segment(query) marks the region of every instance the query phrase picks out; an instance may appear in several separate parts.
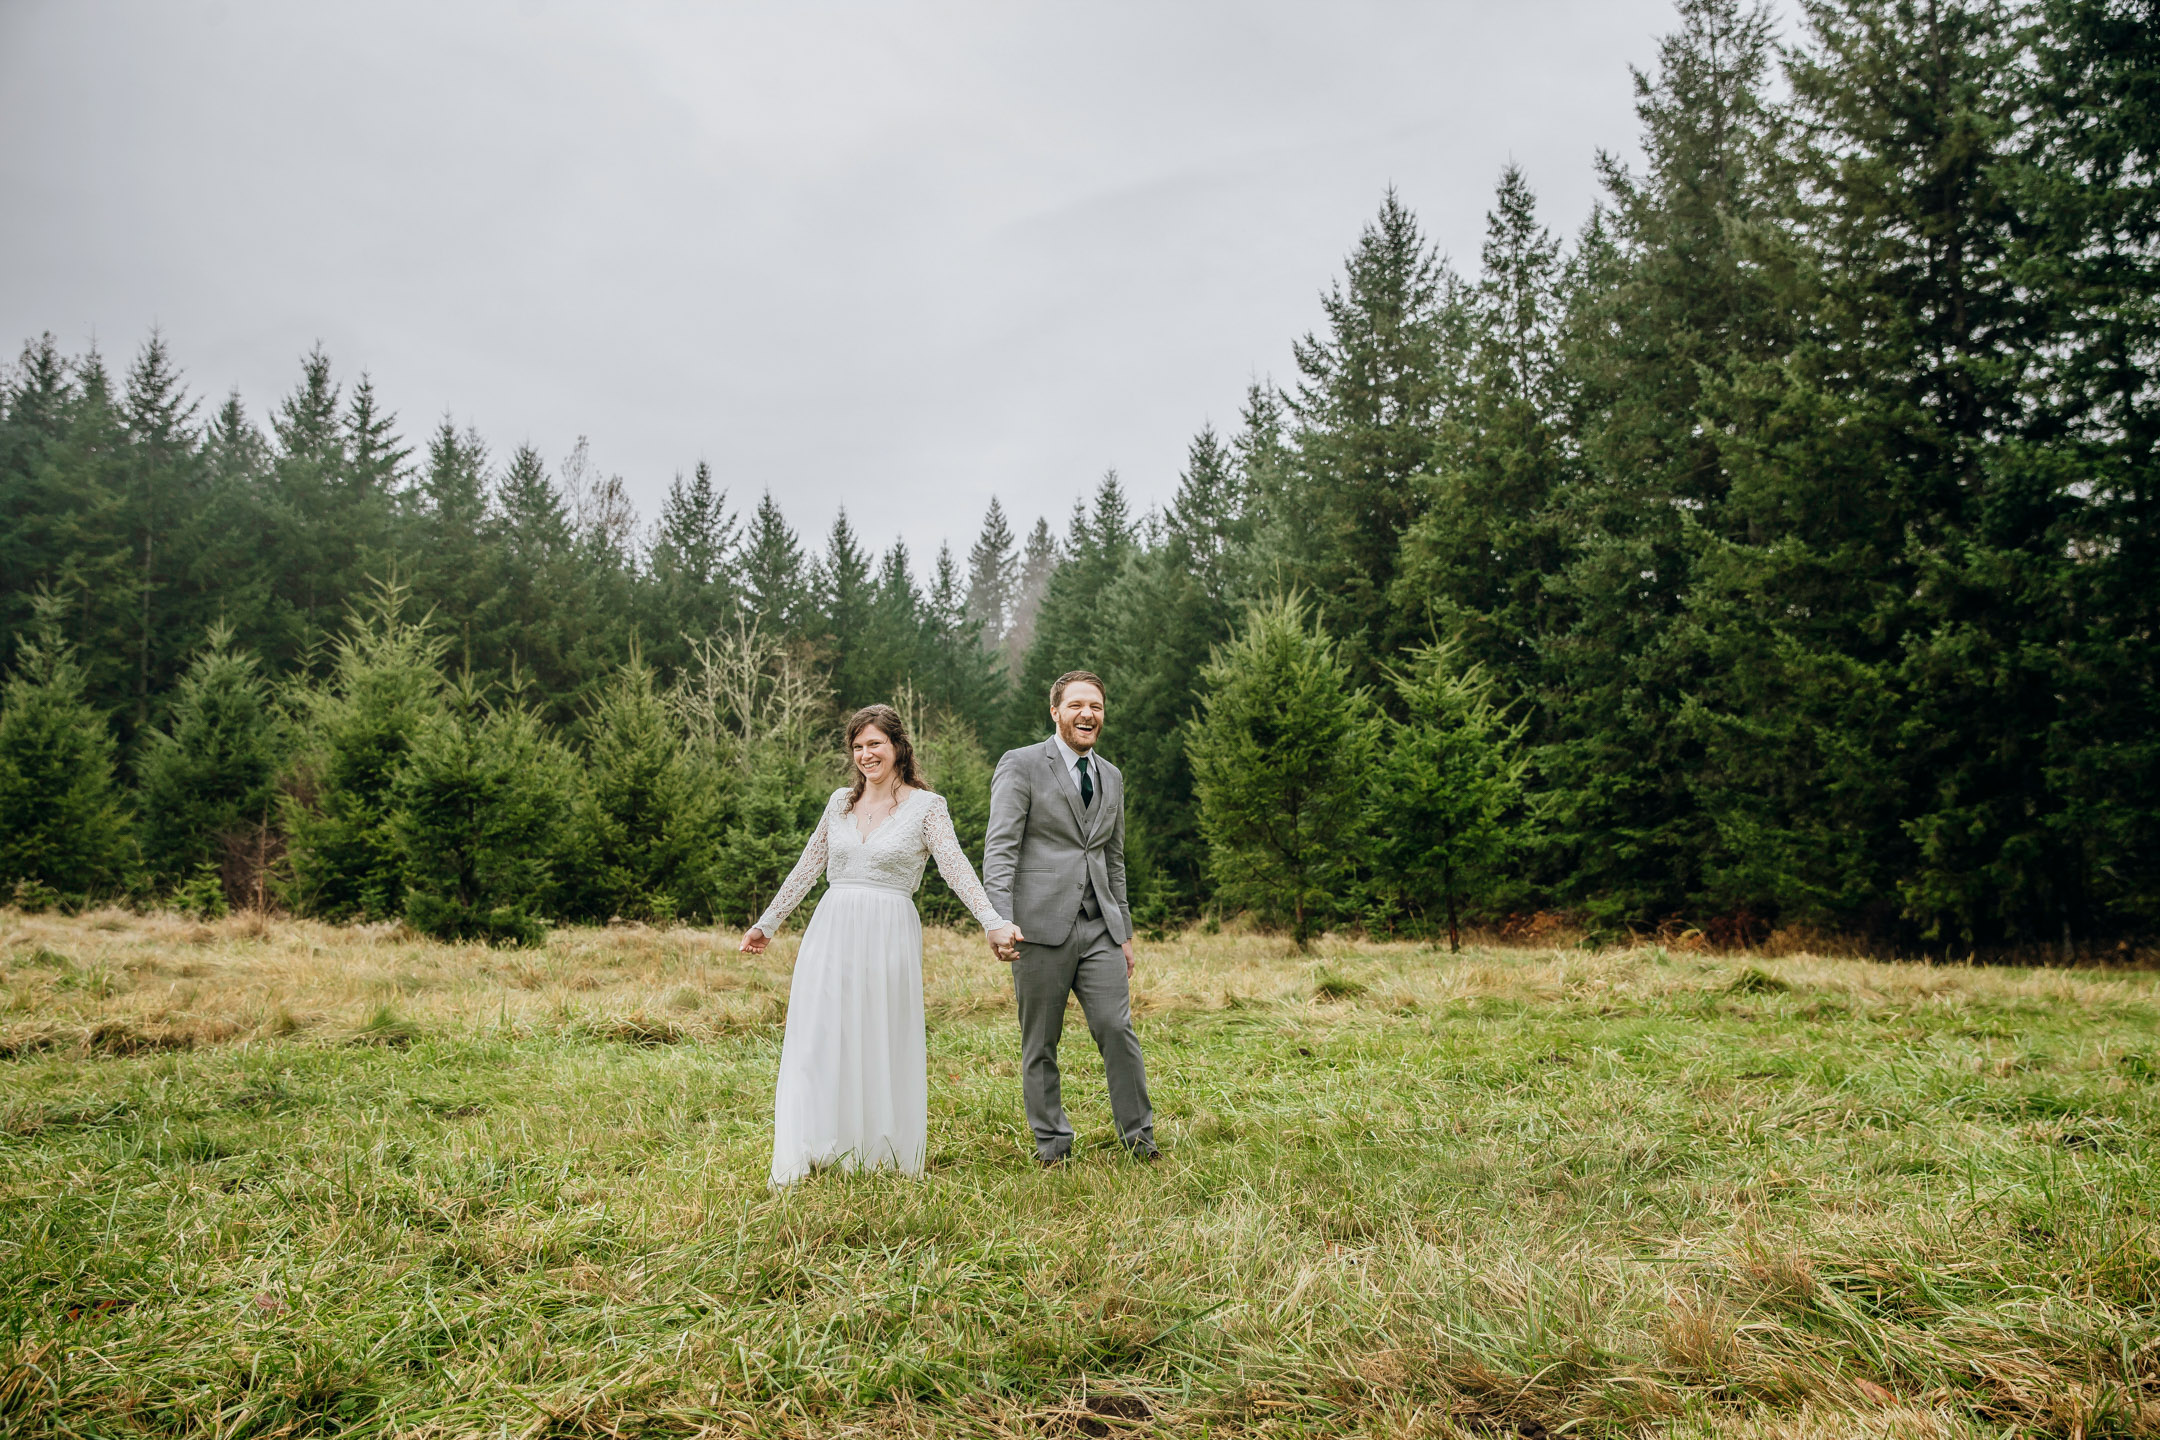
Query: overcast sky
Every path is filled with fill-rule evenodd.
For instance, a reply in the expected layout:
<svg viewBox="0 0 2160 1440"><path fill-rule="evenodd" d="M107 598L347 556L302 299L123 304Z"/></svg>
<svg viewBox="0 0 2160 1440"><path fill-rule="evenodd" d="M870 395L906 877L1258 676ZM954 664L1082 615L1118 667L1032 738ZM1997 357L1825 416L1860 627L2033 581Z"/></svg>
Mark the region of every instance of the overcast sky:
<svg viewBox="0 0 2160 1440"><path fill-rule="evenodd" d="M95 341L117 367L160 325L195 388L215 399L236 384L258 419L293 385L301 356L319 340L345 379L367 370L415 444L447 413L502 452L529 440L554 464L584 434L601 469L623 473L648 520L671 476L705 458L744 510L769 486L805 538L820 537L841 504L875 546L904 536L923 570L941 537L963 553L993 492L1022 523L1062 516L1113 465L1143 508L1172 494L1187 439L1206 420L1227 428L1251 377L1289 375L1291 339L1319 323L1318 298L1391 182L1461 269L1474 272L1489 192L1505 162L1523 164L1553 227L1572 233L1593 201L1595 151L1636 152L1629 65L1652 65L1669 0L983 0L979 3L372 3L331 6L276 0L0 0L0 342L52 331L70 352Z"/></svg>

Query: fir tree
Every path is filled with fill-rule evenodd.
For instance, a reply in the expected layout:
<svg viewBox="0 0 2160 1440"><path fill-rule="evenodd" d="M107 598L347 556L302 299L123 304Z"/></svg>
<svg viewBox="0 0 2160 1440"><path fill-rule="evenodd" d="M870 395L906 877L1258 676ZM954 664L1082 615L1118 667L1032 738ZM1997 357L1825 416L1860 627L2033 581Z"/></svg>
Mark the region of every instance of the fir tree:
<svg viewBox="0 0 2160 1440"><path fill-rule="evenodd" d="M903 686L912 684L918 670L928 673L935 666L926 635L925 602L912 573L911 556L904 542L896 539L881 557L868 608L868 629L856 668L864 696L896 696Z"/></svg>
<svg viewBox="0 0 2160 1440"><path fill-rule="evenodd" d="M131 536L138 563L133 586L138 598L133 637L134 678L130 728L138 732L148 725L153 693L165 689L192 620L176 582L184 567L183 546L202 502L203 477L196 423L198 404L186 395L161 333L154 330L127 376L123 413L129 440L127 499Z"/></svg>
<svg viewBox="0 0 2160 1440"><path fill-rule="evenodd" d="M1014 539L1000 502L993 496L985 513L981 530L969 553L965 607L967 618L976 625L985 645L995 650L1001 643L1012 620L1020 582L1019 557Z"/></svg>
<svg viewBox="0 0 2160 1440"><path fill-rule="evenodd" d="M1689 607L1701 577L1703 552L1733 535L1728 451L1758 432L1742 379L1782 362L1794 338L1788 306L1777 290L1766 228L1791 207L1772 153L1774 124L1763 95L1773 45L1768 14L1733 0L1681 0L1678 30L1661 42L1657 74L1635 76L1647 169L1637 176L1607 158L1601 163L1609 205L1599 242L1581 245L1561 349L1574 384L1583 462L1551 501L1565 559L1547 585L1562 606L1541 643L1545 830L1542 874L1605 922L1652 923L1695 906L1721 842L1695 790L1702 760L1701 740L1685 717L1691 699L1716 682Z"/></svg>
<svg viewBox="0 0 2160 1440"><path fill-rule="evenodd" d="M394 827L398 778L421 731L440 711L445 640L407 617L411 593L395 582L384 582L338 643L327 687L304 696L308 732L296 782L285 802L291 869L289 898L301 912L336 920L392 918L403 914L406 889L403 849Z"/></svg>
<svg viewBox="0 0 2160 1440"><path fill-rule="evenodd" d="M678 474L664 501L650 560L659 613L654 628L655 654L671 671L689 660L684 636L707 637L732 625L739 603L732 564L739 537L740 523L727 511L727 494L714 486L710 467L701 460L687 486Z"/></svg>
<svg viewBox="0 0 2160 1440"><path fill-rule="evenodd" d="M252 899L250 855L259 855L273 819L287 747L284 723L254 657L233 647L231 628L217 624L176 687L165 728L149 733L138 766L143 851L151 878L164 885L177 885L214 866L224 873L223 891L228 902L244 905Z"/></svg>
<svg viewBox="0 0 2160 1440"><path fill-rule="evenodd" d="M2064 697L2049 735L2050 787L2061 799L2049 822L2076 857L2077 892L2064 896L2064 926L2085 935L2160 927L2160 589L2151 580L2160 570L2160 260L2151 239L2160 232L2160 191L2149 179L2160 170L2160 16L2150 1L2044 0L2031 33L2033 119L2014 174L2022 219L2018 258L2032 296L2052 296L2055 342L2035 352L2027 390L2034 404L2023 489L2053 511L2051 529L2062 557L2062 604L2079 619L2062 644L2057 678ZM2056 455L2064 458L2051 474L2037 473Z"/></svg>
<svg viewBox="0 0 2160 1440"><path fill-rule="evenodd" d="M369 505L388 504L402 486L411 450L400 442L395 430L395 417L379 406L370 377L364 371L355 383L345 411L346 470L356 494L367 496Z"/></svg>
<svg viewBox="0 0 2160 1440"><path fill-rule="evenodd" d="M1487 894L1504 873L1528 761L1514 749L1523 727L1509 724L1492 700L1493 683L1476 665L1462 665L1456 645L1435 643L1412 652L1405 666L1391 672L1405 718L1387 723L1385 760L1375 771L1376 856L1383 883L1392 887L1399 902L1418 909L1437 904L1445 921L1452 953L1458 951L1460 907Z"/></svg>
<svg viewBox="0 0 2160 1440"><path fill-rule="evenodd" d="M1023 550L1009 625L1004 635L1002 647L1008 670L1017 677L1034 638L1036 624L1052 577L1063 559L1046 519L1038 517Z"/></svg>
<svg viewBox="0 0 2160 1440"><path fill-rule="evenodd" d="M1330 917L1348 910L1367 842L1365 813L1369 770L1376 752L1379 726L1367 697L1298 597L1254 605L1234 638L1206 666L1203 706L1186 731L1211 873L1225 899L1277 924L1287 922L1301 950Z"/></svg>
<svg viewBox="0 0 2160 1440"><path fill-rule="evenodd" d="M86 701L86 676L61 632L62 602L48 594L39 598L32 630L18 637L18 664L0 691L0 893L34 901L51 895L73 905L118 891L125 881L130 849L127 821L114 777L114 742L105 718Z"/></svg>
<svg viewBox="0 0 2160 1440"><path fill-rule="evenodd" d="M1015 696L1009 741L1017 745L1039 734L1045 722L1049 688L1059 674L1076 669L1102 670L1105 638L1103 597L1134 551L1137 537L1117 471L1109 470L1098 484L1092 509L1075 502L1059 564L1051 571Z"/></svg>
<svg viewBox="0 0 2160 1440"><path fill-rule="evenodd" d="M271 419L274 454L266 513L274 571L285 613L277 659L286 663L311 653L327 635L332 617L342 610L350 586L357 581L355 561L361 538L347 527L354 518L341 503L341 482L347 461L346 437L339 418L340 389L333 380L330 361L319 346L304 358L300 386L280 404Z"/></svg>
<svg viewBox="0 0 2160 1440"><path fill-rule="evenodd" d="M743 543L741 564L747 608L752 619L766 634L799 636L811 619L811 577L799 542L768 489L761 498Z"/></svg>
<svg viewBox="0 0 2160 1440"><path fill-rule="evenodd" d="M1548 579L1565 561L1550 503L1573 476L1557 328L1563 307L1560 247L1537 220L1533 195L1518 168L1504 170L1488 220L1480 281L1463 303L1474 333L1467 374L1448 421L1446 453L1422 487L1429 503L1402 545L1403 578L1397 602L1441 633L1463 638L1473 658L1486 665L1511 694L1533 691L1539 686L1538 651L1545 634L1561 623L1552 613Z"/></svg>
<svg viewBox="0 0 2160 1440"><path fill-rule="evenodd" d="M501 587L488 534L489 461L485 442L473 428L460 433L447 415L430 438L420 481L410 495L410 583L416 603L433 615L451 643L450 656L458 670L492 672L506 662L489 642L494 616L489 613Z"/></svg>
<svg viewBox="0 0 2160 1440"><path fill-rule="evenodd" d="M1378 676L1378 659L1394 650L1400 629L1391 602L1403 534L1423 509L1422 481L1434 468L1440 427L1457 371L1455 281L1391 188L1375 221L1366 227L1339 280L1321 300L1329 328L1296 342L1294 352L1302 379L1286 403L1296 426L1278 532L1289 577L1316 593L1327 630L1340 637L1353 672L1367 683Z"/></svg>
<svg viewBox="0 0 2160 1440"><path fill-rule="evenodd" d="M1105 652L1101 668L1115 700L1110 739L1128 780L1128 874L1137 912L1157 924L1173 913L1197 913L1206 887L1205 858L1183 726L1198 704L1201 674L1214 647L1229 637L1234 613L1230 596L1243 579L1235 574L1249 542L1249 518L1232 456L1210 426L1195 437L1159 543L1130 558L1098 609Z"/></svg>
<svg viewBox="0 0 2160 1440"><path fill-rule="evenodd" d="M488 524L487 545L499 581L486 603L490 624L489 655L530 683L535 701L549 721L564 725L576 720L591 689L605 673L612 641L605 626L594 623L591 576L577 554L571 516L540 455L530 445L517 448L498 482Z"/></svg>
<svg viewBox="0 0 2160 1440"><path fill-rule="evenodd" d="M422 725L397 776L393 827L407 871L404 917L416 930L449 941L481 940L497 945L537 945L545 938L544 918L554 899L553 858L563 850L574 771L568 757L546 735L536 717L519 705L489 707L469 677L450 686L443 705Z"/></svg>
<svg viewBox="0 0 2160 1440"><path fill-rule="evenodd" d="M836 515L817 574L818 634L827 655L837 700L843 711L881 700L885 687L876 669L871 624L875 588L870 559L857 540L843 507Z"/></svg>
<svg viewBox="0 0 2160 1440"><path fill-rule="evenodd" d="M657 691L652 669L635 659L621 667L602 692L585 728L589 737L584 789L575 807L573 850L563 878L571 888L571 911L588 919L689 920L710 917L719 888L718 849L726 817L720 774L691 753Z"/></svg>
<svg viewBox="0 0 2160 1440"><path fill-rule="evenodd" d="M921 603L919 653L910 675L932 705L961 723L977 736L1002 721L1007 682L1000 659L986 642L980 623L975 619L962 586L958 564L948 544L941 544L934 568L932 587Z"/></svg>

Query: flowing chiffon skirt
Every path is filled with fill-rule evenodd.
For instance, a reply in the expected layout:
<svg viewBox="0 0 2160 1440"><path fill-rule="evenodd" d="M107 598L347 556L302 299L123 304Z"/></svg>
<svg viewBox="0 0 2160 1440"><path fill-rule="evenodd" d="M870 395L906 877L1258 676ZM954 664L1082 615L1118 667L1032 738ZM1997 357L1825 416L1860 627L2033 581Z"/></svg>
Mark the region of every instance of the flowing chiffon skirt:
<svg viewBox="0 0 2160 1440"><path fill-rule="evenodd" d="M834 884L823 897L804 932L794 968L776 1092L771 1185L787 1185L818 1166L892 1167L910 1175L922 1171L927 1143L927 1061L921 973L922 930L912 894L860 884Z"/></svg>

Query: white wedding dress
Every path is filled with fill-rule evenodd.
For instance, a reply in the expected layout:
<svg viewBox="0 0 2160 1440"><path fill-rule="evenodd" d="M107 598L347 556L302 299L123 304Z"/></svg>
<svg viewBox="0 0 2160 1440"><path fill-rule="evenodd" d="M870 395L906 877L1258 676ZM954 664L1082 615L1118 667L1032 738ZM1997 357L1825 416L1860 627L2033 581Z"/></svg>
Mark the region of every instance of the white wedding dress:
<svg viewBox="0 0 2160 1440"><path fill-rule="evenodd" d="M922 1170L927 1142L927 1062L921 971L923 931L913 898L932 855L947 883L987 931L1002 926L955 834L944 797L922 789L913 791L866 838L859 832L845 788L834 791L798 863L755 927L772 938L824 871L831 883L805 930L795 962L778 1077L770 1184L782 1187L819 1166L893 1167L911 1175Z"/></svg>

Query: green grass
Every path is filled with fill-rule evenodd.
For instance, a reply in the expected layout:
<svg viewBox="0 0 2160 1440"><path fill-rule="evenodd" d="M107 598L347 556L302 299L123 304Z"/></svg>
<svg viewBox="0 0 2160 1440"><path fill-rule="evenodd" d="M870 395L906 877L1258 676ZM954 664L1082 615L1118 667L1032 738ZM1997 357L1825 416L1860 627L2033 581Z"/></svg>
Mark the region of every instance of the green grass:
<svg viewBox="0 0 2160 1440"><path fill-rule="evenodd" d="M1080 1162L1042 1173L1021 1124L1010 990L976 939L934 930L926 963L932 1086L930 1172L919 1180L827 1173L776 1197L762 1183L791 941L743 962L726 934L628 929L558 933L540 953L433 946L390 926L0 915L0 1431L28 1435L1222 1434L1835 1436L2160 1435L2159 984L2150 973L1923 968L1842 959L1322 943L1317 962L1266 936L1197 934L1142 948L1139 1009L1165 1161L1140 1167L1112 1154L1099 1066L1075 1013L1065 1050Z"/></svg>

